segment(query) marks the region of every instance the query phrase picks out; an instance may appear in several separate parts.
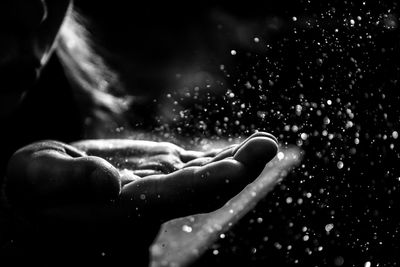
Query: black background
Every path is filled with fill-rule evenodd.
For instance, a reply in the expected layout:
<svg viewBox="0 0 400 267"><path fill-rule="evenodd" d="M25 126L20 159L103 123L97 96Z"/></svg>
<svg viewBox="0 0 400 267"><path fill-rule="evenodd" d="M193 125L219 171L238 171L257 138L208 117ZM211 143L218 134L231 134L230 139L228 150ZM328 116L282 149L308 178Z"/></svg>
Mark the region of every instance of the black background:
<svg viewBox="0 0 400 267"><path fill-rule="evenodd" d="M150 130L168 140L187 138L200 141L204 138L215 140L247 136L257 129L271 132L277 136L283 145L296 144L304 150L305 155L301 166L295 171L271 194L227 233L194 265L199 266L241 265L246 266L365 266L368 261L373 266L398 266L399 262L400 199L399 140L396 135L399 130L399 48L400 40L398 24L399 7L396 1L242 1L235 3L228 1L146 2L118 1L79 1L75 2L92 21L94 32L107 50L110 64L119 71L128 91L139 99L132 109L132 126L138 129Z"/></svg>

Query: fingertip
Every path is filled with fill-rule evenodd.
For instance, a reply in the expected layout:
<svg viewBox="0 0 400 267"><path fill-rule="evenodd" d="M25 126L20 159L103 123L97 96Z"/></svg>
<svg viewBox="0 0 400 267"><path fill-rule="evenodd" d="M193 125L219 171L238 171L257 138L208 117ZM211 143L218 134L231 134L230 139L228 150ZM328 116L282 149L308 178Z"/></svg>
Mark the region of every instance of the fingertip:
<svg viewBox="0 0 400 267"><path fill-rule="evenodd" d="M277 143L278 143L278 139L273 135L269 133L265 132L257 132L253 134L252 134L250 138L261 137L265 137L270 138L276 142Z"/></svg>
<svg viewBox="0 0 400 267"><path fill-rule="evenodd" d="M265 136L259 136L252 138L235 153L234 159L242 163L246 166L250 166L268 163L272 158L274 158L278 151L278 146L277 142L273 139L269 137Z"/></svg>

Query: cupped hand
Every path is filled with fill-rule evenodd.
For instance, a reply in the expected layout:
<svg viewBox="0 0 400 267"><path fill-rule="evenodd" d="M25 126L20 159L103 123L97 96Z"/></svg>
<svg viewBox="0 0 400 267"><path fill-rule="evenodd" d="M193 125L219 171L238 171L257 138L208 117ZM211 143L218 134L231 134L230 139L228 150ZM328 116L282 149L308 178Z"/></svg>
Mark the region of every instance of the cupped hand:
<svg viewBox="0 0 400 267"><path fill-rule="evenodd" d="M7 176L6 188L7 196L12 205L56 210L58 206L74 205L81 206L97 204L117 203L119 210L127 212L131 218L133 210L140 216L151 214L152 219L163 221L177 217L202 212L207 212L218 208L256 178L263 168L277 154L277 140L269 133L257 132L241 143L224 148L206 152L187 150L171 143L120 139L88 140L77 142L70 145L54 141L44 141L32 144L17 151L9 162Z"/></svg>
<svg viewBox="0 0 400 267"><path fill-rule="evenodd" d="M73 225L73 229L77 229L84 225L83 229L103 233L108 232L117 237L120 233L119 225L123 225L123 231L130 227L136 231L135 237L148 236L153 239L161 223L171 219L192 214L208 212L217 209L238 193L258 176L269 161L276 155L278 148L276 139L270 134L259 132L254 134L241 143L224 148L206 152L186 150L172 143L116 139L80 141L69 145L54 141L44 141L32 144L17 151L11 159L8 165L5 188L6 195L12 207L43 224L59 229L60 221L65 226Z"/></svg>
<svg viewBox="0 0 400 267"><path fill-rule="evenodd" d="M277 142L274 136L267 133L260 132L254 134L240 144L232 145L222 149L215 149L211 151L203 152L184 149L171 143L130 140L85 140L71 145L92 156L98 156L106 159L119 169L121 184L121 192L119 198L119 203L132 217L139 216L164 221L174 218L202 212L208 212L219 208L232 197L241 191L246 185L254 180L266 165L277 153Z"/></svg>

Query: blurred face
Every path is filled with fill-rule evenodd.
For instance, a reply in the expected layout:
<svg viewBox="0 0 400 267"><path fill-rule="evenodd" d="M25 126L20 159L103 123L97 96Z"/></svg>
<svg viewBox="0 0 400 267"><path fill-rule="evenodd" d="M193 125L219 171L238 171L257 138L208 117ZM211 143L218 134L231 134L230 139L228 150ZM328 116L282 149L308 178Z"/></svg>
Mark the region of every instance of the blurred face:
<svg viewBox="0 0 400 267"><path fill-rule="evenodd" d="M54 48L55 41L63 21L72 3L72 0L0 0L0 109L0 117L4 117L8 115L16 109L26 91L29 90L39 77L41 70L46 63Z"/></svg>

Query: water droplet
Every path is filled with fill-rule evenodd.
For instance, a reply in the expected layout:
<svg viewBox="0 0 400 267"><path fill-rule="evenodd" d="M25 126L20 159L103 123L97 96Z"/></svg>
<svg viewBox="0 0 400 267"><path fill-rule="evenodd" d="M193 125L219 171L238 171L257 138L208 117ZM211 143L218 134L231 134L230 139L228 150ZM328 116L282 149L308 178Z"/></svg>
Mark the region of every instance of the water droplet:
<svg viewBox="0 0 400 267"><path fill-rule="evenodd" d="M342 266L344 263L344 258L340 256L339 256L335 258L334 262L336 266Z"/></svg>
<svg viewBox="0 0 400 267"><path fill-rule="evenodd" d="M183 225L182 227L182 231L189 233L192 232L192 227L191 227L187 225Z"/></svg>
<svg viewBox="0 0 400 267"><path fill-rule="evenodd" d="M342 169L344 167L344 163L342 161L338 161L337 163L337 167L338 169Z"/></svg>
<svg viewBox="0 0 400 267"><path fill-rule="evenodd" d="M327 224L325 227L325 231L329 233L334 227L334 225L332 224Z"/></svg>

